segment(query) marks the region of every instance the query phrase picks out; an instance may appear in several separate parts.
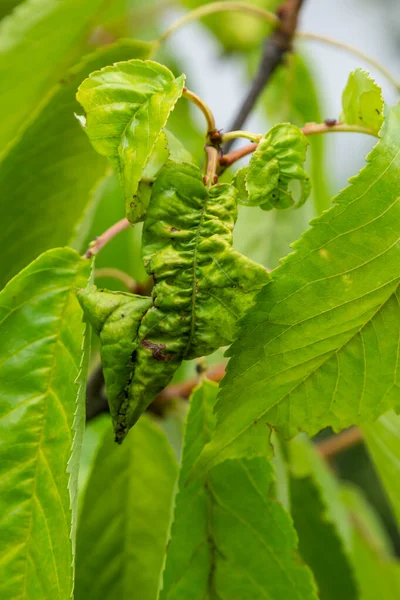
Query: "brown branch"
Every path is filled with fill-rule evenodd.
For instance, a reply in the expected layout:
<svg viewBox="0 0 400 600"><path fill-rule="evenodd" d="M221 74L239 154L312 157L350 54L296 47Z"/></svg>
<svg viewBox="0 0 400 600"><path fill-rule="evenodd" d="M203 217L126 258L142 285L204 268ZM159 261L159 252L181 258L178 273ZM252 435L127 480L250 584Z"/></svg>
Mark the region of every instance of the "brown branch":
<svg viewBox="0 0 400 600"><path fill-rule="evenodd" d="M291 51L293 38L296 31L298 16L303 0L285 0L277 9L276 13L279 19L279 25L271 35L265 41L259 66L250 89L239 110L229 130L237 130L241 129L255 105L261 93L275 71L277 67L281 64L286 53ZM225 153L233 145L233 139L225 145Z"/></svg>
<svg viewBox="0 0 400 600"><path fill-rule="evenodd" d="M345 430L337 435L334 435L316 444L316 447L319 453L326 459L330 459L342 452L360 443L363 439L361 430L353 426L352 428Z"/></svg>
<svg viewBox="0 0 400 600"><path fill-rule="evenodd" d="M109 228L102 234L96 238L93 242L91 242L88 249L84 255L86 258L90 258L98 253L109 241L115 237L122 231L130 227L129 221L125 217Z"/></svg>

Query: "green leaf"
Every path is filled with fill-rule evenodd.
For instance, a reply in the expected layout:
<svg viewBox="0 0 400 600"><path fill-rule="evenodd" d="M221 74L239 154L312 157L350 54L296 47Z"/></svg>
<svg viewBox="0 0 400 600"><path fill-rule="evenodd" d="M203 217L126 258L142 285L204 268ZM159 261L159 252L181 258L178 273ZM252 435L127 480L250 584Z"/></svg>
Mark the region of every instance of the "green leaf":
<svg viewBox="0 0 400 600"><path fill-rule="evenodd" d="M391 504L395 516L400 527L400 416L391 411L372 423L365 424L363 427L364 438L368 449Z"/></svg>
<svg viewBox="0 0 400 600"><path fill-rule="evenodd" d="M373 130L377 134L380 130L383 123L384 117L383 113L384 105L381 89L369 75L367 72L359 68L354 71L350 75L342 96L342 110L341 121L350 125L360 125Z"/></svg>
<svg viewBox="0 0 400 600"><path fill-rule="evenodd" d="M26 0L0 22L0 78L1 82L0 103L2 114L8 117L3 118L0 134L0 155L23 126L35 113L44 96L58 80L65 67L73 49L84 37L92 25L94 16L104 3L104 0L88 0L84 2L80 0Z"/></svg>
<svg viewBox="0 0 400 600"><path fill-rule="evenodd" d="M237 320L253 302L254 296L269 279L266 270L232 249L232 232L236 218L236 190L229 184L216 185L209 190L204 186L200 170L192 164L168 162L156 179L143 230L142 254L147 272L155 281L151 301L128 294L115 295L90 290L79 295L83 308L100 336L108 356L105 375L117 439L120 443L144 410L156 396L168 383L182 361L206 355L231 342ZM125 319L125 302L133 312ZM103 326L107 329L103 336Z"/></svg>
<svg viewBox="0 0 400 600"><path fill-rule="evenodd" d="M140 420L124 445L120 447L115 444L109 431L105 436L96 458L86 491L78 528L75 600L129 600L133 597L148 600L156 599L167 539L177 473L175 458L164 434L146 415Z"/></svg>
<svg viewBox="0 0 400 600"><path fill-rule="evenodd" d="M76 408L77 387L75 383L80 367L83 331L82 314L74 290L87 282L90 266L89 261L84 261L71 249L48 250L13 279L0 294L0 340L2 371L2 382L0 398L0 508L2 517L0 527L1 546L0 555L0 598L40 599L69 598L72 592L71 506L67 465L70 458L73 439L72 427ZM72 477L70 486L73 501L75 481Z"/></svg>
<svg viewBox="0 0 400 600"><path fill-rule="evenodd" d="M290 124L280 124L274 126L260 141L250 160L245 177L244 186L248 193L248 199L243 194L243 170L240 171L240 181L242 193L239 197L241 203L253 206L260 206L263 210L280 209L287 209L295 203L291 191L287 188L292 181L299 181L301 189L301 194L297 205L301 206L309 196L311 188L309 178L303 167L308 141L306 137L298 127Z"/></svg>
<svg viewBox="0 0 400 600"><path fill-rule="evenodd" d="M276 69L262 96L262 102L268 117L274 123L289 122L300 127L309 122L321 122L322 118L316 82L309 62L300 54L288 53L283 64ZM316 135L308 138L310 149L310 174L312 185L312 196L317 214L330 207L329 185L329 175L326 167L325 152L325 146L326 136ZM299 216L293 213L287 213L287 219L291 214L294 226Z"/></svg>
<svg viewBox="0 0 400 600"><path fill-rule="evenodd" d="M296 552L296 535L289 518L280 504L270 497L270 490L274 477L271 465L265 458L229 461L219 465L206 474L204 481L188 482L188 474L204 446L211 437L214 424L213 410L218 387L206 380L192 395L186 431L174 520L167 550L167 557L160 600L178 600L217 599L240 600L262 598L273 600L304 600L316 598L313 580L310 571L300 564Z"/></svg>
<svg viewBox="0 0 400 600"><path fill-rule="evenodd" d="M218 422L215 437L202 458L202 467L223 457L234 457L243 452L243 438L250 439L253 425L267 423L279 429L287 437L291 437L301 429L312 435L327 426L339 429L373 420L399 402L398 369L399 306L397 292L400 274L400 248L398 243L400 227L400 204L398 194L400 159L398 140L400 128L400 106L391 112L383 138L369 156L367 166L352 180L352 184L338 195L332 208L313 221L312 226L294 246L295 250L273 274L272 282L259 293L254 306L241 321L236 341L229 351L231 357L217 407Z"/></svg>
<svg viewBox="0 0 400 600"><path fill-rule="evenodd" d="M388 546L387 535L377 517L358 490L354 488L346 488L343 492L343 498L349 509L352 522L352 560L360 591L359 600L398 600L400 593L400 564L394 557Z"/></svg>
<svg viewBox="0 0 400 600"><path fill-rule="evenodd" d="M122 62L93 73L81 84L76 97L87 113L86 118L81 118L85 130L97 152L110 159L112 163L118 167L124 191L127 218L133 223L143 218L143 207L135 201L137 190L143 171L170 113L183 91L184 79L183 75L176 79L168 68L152 61L131 60L126 62Z"/></svg>
<svg viewBox="0 0 400 600"><path fill-rule="evenodd" d="M339 485L321 458L307 440L297 438L290 443L292 473L290 484L292 514L296 531L299 537L299 549L302 556L312 570L318 586L320 600L334 600L338 599L355 600L359 597L350 559L351 541L351 526L345 507L342 502Z"/></svg>
<svg viewBox="0 0 400 600"><path fill-rule="evenodd" d="M0 286L40 253L51 247L70 243L76 224L88 203L90 191L107 169L107 161L93 152L90 144L77 123L74 114L80 107L75 98L77 86L92 70L133 55L143 57L149 54L150 44L127 40L104 48L83 58L81 62L66 73L62 71L63 79L55 86L42 105L42 109L0 164L0 176L2 219L2 239L1 243L2 257L0 272ZM24 252L21 252L21 236L24 240ZM77 243L76 250L83 250Z"/></svg>

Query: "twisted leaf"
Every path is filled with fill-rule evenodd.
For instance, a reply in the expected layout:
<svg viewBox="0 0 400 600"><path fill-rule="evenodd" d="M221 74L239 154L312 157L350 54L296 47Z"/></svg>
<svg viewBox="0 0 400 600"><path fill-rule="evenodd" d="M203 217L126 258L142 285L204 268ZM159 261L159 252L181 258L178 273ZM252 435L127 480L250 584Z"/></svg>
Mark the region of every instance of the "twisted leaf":
<svg viewBox="0 0 400 600"><path fill-rule="evenodd" d="M280 124L275 126L261 139L256 150L252 156L248 167L239 171L236 180L241 193L239 197L241 203L246 205L259 206L264 210L279 209L286 209L293 205L294 200L288 185L293 181L299 181L301 188L301 196L296 206L301 206L308 198L311 188L309 177L303 168L308 144L308 140L299 128L290 124Z"/></svg>
<svg viewBox="0 0 400 600"><path fill-rule="evenodd" d="M232 232L237 215L236 190L229 184L216 185L209 190L204 186L200 170L194 165L169 162L161 171L154 185L143 231L143 257L147 272L155 278L152 301L136 298L128 294L107 294L90 290L80 295L83 306L101 337L102 344L107 343L109 335L118 341L119 347L109 346L105 374L109 397L117 412L112 409L117 438L120 442L146 407L170 380L182 360L210 354L220 347L231 343L236 321L252 304L254 295L270 280L266 270L232 249ZM134 301L135 326L121 324L121 304ZM113 368L122 370L115 379L116 388L112 376ZM137 329L139 314L143 309L144 314ZM127 399L122 401L123 391ZM107 334L103 329L107 323Z"/></svg>
<svg viewBox="0 0 400 600"><path fill-rule="evenodd" d="M133 224L143 217L144 208L137 198L138 185L144 168L175 104L183 92L184 79L183 75L176 79L168 68L149 60L145 61L135 59L127 62L122 62L93 73L78 88L77 99L86 111L86 117L79 118L96 151L110 159L118 167L124 192L127 217Z"/></svg>
<svg viewBox="0 0 400 600"><path fill-rule="evenodd" d="M348 81L342 95L342 108L341 121L347 124L354 125L360 125L372 129L376 134L380 131L384 118L383 113L384 103L381 89L369 75L367 72L359 68L350 74Z"/></svg>

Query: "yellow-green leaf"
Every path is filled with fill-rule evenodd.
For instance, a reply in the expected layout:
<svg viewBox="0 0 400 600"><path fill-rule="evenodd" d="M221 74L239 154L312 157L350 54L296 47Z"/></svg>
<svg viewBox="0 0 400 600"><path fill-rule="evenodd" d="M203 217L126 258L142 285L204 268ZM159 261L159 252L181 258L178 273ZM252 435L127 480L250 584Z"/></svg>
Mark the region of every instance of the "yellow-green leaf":
<svg viewBox="0 0 400 600"><path fill-rule="evenodd" d="M96 151L108 158L118 167L124 192L127 216L133 224L143 217L142 205L137 205L136 198L139 183L142 173L172 109L183 92L184 75L176 79L168 68L152 61L131 60L126 62L122 62L93 73L80 86L77 95L77 99L86 111L86 118L81 117L82 124Z"/></svg>
<svg viewBox="0 0 400 600"><path fill-rule="evenodd" d="M371 129L377 134L380 130L383 123L384 117L383 113L384 105L381 89L369 75L367 72L359 68L351 73L342 95L342 109L341 121L350 125L359 125Z"/></svg>

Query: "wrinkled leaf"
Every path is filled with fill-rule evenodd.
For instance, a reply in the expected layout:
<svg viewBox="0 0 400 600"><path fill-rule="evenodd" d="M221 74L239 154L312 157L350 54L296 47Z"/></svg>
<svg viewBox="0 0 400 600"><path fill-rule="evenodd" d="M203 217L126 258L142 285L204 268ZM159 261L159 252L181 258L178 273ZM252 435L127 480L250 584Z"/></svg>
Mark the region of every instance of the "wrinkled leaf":
<svg viewBox="0 0 400 600"><path fill-rule="evenodd" d="M27 0L21 4L8 16L0 22L0 79L1 83L0 102L2 115L7 115L2 120L2 126L0 132L0 155L22 127L34 114L44 96L57 81L64 70L73 48L88 32L94 17L103 4L105 0L88 0L84 2L80 0Z"/></svg>
<svg viewBox="0 0 400 600"><path fill-rule="evenodd" d="M2 215L2 231L1 236L2 258L0 272L0 286L40 253L51 247L70 243L76 225L88 203L91 189L106 171L107 161L95 153L73 115L80 108L75 98L77 86L92 71L112 62L132 56L146 57L152 45L128 40L105 47L83 58L81 62L68 71L54 88L43 104L40 112L0 164L0 179ZM20 252L22 235L24 239L24 252ZM82 245L76 244L76 250L83 251Z"/></svg>
<svg viewBox="0 0 400 600"><path fill-rule="evenodd" d="M360 125L373 130L376 134L380 131L384 118L383 112L384 104L381 89L369 75L367 72L359 68L351 73L342 95L342 108L341 121L350 125Z"/></svg>
<svg viewBox="0 0 400 600"><path fill-rule="evenodd" d="M313 580L310 572L300 562L296 552L296 536L289 518L280 504L270 497L270 490L274 477L272 467L265 457L245 460L226 461L206 474L204 481L188 483L188 474L204 446L211 437L215 421L213 413L217 390L217 386L205 380L192 396L185 437L178 493L167 556L160 600L191 600L204 599L251 600L265 597L271 600L304 600L316 598Z"/></svg>
<svg viewBox="0 0 400 600"><path fill-rule="evenodd" d="M148 405L170 380L182 361L209 354L232 341L236 321L252 303L255 294L270 279L265 269L232 249L232 232L236 218L236 191L230 184L215 185L209 190L204 186L200 170L194 165L169 162L162 170L154 184L143 232L142 254L147 273L155 278L151 307L146 310L143 298L139 300L130 295L108 295L104 292L84 292L80 297L83 307L104 343L102 329L105 323L110 325L109 335L120 343L117 347L109 346L110 379L105 371L108 396L111 403L117 440L121 441ZM134 335L118 304L133 301L136 328L140 310L146 311L139 325L138 333ZM107 309L98 301L103 293L107 301ZM117 369L119 374L115 381L110 377ZM121 343L125 349L121 355Z"/></svg>
<svg viewBox="0 0 400 600"><path fill-rule="evenodd" d="M176 79L168 68L152 61L131 60L126 62L122 62L93 73L80 86L77 95L77 99L86 111L86 118L80 118L85 130L98 154L108 157L119 170L124 193L126 206L126 215L133 224L143 217L144 209L137 200L137 189L145 166L176 102L182 94L184 82L184 75Z"/></svg>
<svg viewBox="0 0 400 600"><path fill-rule="evenodd" d="M105 435L95 460L94 467L88 482L78 528L75 600L130 600L134 597L143 600L156 600L171 515L177 472L176 462L164 433L147 417L142 417L122 448L115 444L109 431Z"/></svg>
<svg viewBox="0 0 400 600"><path fill-rule="evenodd" d="M219 457L233 457L243 452L243 438L250 439L253 423L269 423L291 438L300 428L311 435L330 425L336 430L372 420L399 402L399 365L397 359L400 318L397 291L400 274L400 204L398 194L400 159L398 140L400 128L400 106L391 112L383 138L368 157L368 164L336 198L334 207L313 221L312 226L294 246L295 250L273 274L272 281L257 297L255 305L242 320L236 341L229 351L231 357L216 409L218 417L215 437L202 458L203 469L209 461L218 462Z"/></svg>
<svg viewBox="0 0 400 600"><path fill-rule="evenodd" d="M306 58L298 54L288 53L283 64L276 69L262 96L262 103L270 120L274 123L289 122L300 127L309 122L320 122L323 118L321 114L320 101L317 87L318 83ZM316 135L308 138L310 147L309 151L310 157L310 174L312 185L312 196L315 208L318 214L329 207L331 198L329 194L329 175L325 158L326 136ZM287 213L287 217L297 222L298 214Z"/></svg>
<svg viewBox="0 0 400 600"><path fill-rule="evenodd" d="M351 526L345 507L342 502L339 485L322 459L307 440L297 438L290 443L292 473L290 485L292 514L296 531L299 537L299 552L312 570L318 586L320 600L334 600L338 598L350 600L358 600L358 592L350 558L351 544Z"/></svg>
<svg viewBox="0 0 400 600"><path fill-rule="evenodd" d="M390 502L399 527L400 525L400 416L391 411L372 423L368 423L363 426L363 431L366 444L373 461Z"/></svg>
<svg viewBox="0 0 400 600"><path fill-rule="evenodd" d="M90 264L70 249L55 249L43 254L13 279L0 294L0 340L2 371L2 381L0 397L0 507L1 513L0 598L40 599L69 598L72 591L72 578L71 509L67 468L71 453L73 434L72 428L76 406L77 386L75 382L80 368L83 330L82 312L76 299L75 290L86 283L89 275ZM72 502L75 494L75 481L73 477L70 488Z"/></svg>
<svg viewBox="0 0 400 600"><path fill-rule="evenodd" d="M307 200L311 189L309 177L303 168L308 142L306 137L298 127L288 124L280 124L273 127L260 141L250 160L245 176L244 186L247 191L247 199L243 194L243 175L241 175L240 185L242 192L239 198L241 203L253 206L260 206L263 210L280 209L287 209L295 203L288 185L293 181L299 181L301 188L301 194L297 204L299 207Z"/></svg>

